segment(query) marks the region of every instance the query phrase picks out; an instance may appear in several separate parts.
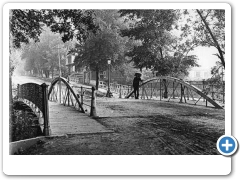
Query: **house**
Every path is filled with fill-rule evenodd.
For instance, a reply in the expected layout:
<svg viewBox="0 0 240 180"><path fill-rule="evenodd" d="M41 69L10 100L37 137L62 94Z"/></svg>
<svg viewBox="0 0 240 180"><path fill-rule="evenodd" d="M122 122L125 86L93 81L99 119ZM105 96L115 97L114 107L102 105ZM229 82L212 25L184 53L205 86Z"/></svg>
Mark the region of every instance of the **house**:
<svg viewBox="0 0 240 180"><path fill-rule="evenodd" d="M95 71L91 71L89 70L84 67L76 66L74 62L75 56L70 54L70 55L67 56L66 61L66 65L68 69L68 72L70 80L78 83L91 84L95 84L96 80L96 73ZM112 69L110 72L110 81L112 82L121 83L125 83L126 78L123 75L120 71L117 71ZM99 81L103 82L107 82L108 80L108 70L104 71L101 71L99 74Z"/></svg>
<svg viewBox="0 0 240 180"><path fill-rule="evenodd" d="M205 80L212 77L211 72L211 70L210 69L200 68L194 68L196 69L192 69L189 73L188 77L184 78L185 80L192 81L200 81Z"/></svg>

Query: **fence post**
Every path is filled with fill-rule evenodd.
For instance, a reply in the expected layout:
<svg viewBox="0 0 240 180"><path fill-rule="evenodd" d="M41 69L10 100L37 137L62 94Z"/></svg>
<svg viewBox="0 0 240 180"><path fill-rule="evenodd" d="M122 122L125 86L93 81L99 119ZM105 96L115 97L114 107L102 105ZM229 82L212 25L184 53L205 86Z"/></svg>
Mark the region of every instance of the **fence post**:
<svg viewBox="0 0 240 180"><path fill-rule="evenodd" d="M119 92L120 90L119 94L119 98L122 98L122 91L121 93L122 89L122 85L120 83L120 88Z"/></svg>
<svg viewBox="0 0 240 180"><path fill-rule="evenodd" d="M62 90L61 85L61 80L59 76L59 101L61 105L61 88Z"/></svg>
<svg viewBox="0 0 240 180"><path fill-rule="evenodd" d="M48 98L48 84L47 86L44 82L41 86L42 86L43 95L42 100L43 98L42 104L43 102L43 113L44 123L44 127L43 132L45 136L49 136L50 134L49 119L49 113Z"/></svg>
<svg viewBox="0 0 240 180"><path fill-rule="evenodd" d="M203 87L203 91L205 91L205 80L203 78L202 83ZM204 99L203 97L203 102L206 101L205 97Z"/></svg>
<svg viewBox="0 0 240 180"><path fill-rule="evenodd" d="M97 116L96 107L96 96L95 89L96 88L92 87L92 94L91 105L90 116L95 117Z"/></svg>
<svg viewBox="0 0 240 180"><path fill-rule="evenodd" d="M152 83L150 84L151 86L151 94L150 98L152 99L153 91Z"/></svg>
<svg viewBox="0 0 240 180"><path fill-rule="evenodd" d="M175 99L175 93L174 95L175 89L174 90L175 85L175 82L173 80L173 99Z"/></svg>
<svg viewBox="0 0 240 180"><path fill-rule="evenodd" d="M83 106L83 87L81 85L81 106Z"/></svg>
<svg viewBox="0 0 240 180"><path fill-rule="evenodd" d="M181 85L181 92L180 103L182 103L182 99L184 92L184 90L182 84Z"/></svg>
<svg viewBox="0 0 240 180"><path fill-rule="evenodd" d="M161 95L162 97L162 93L161 90L162 92L161 80L160 78L160 102L162 98Z"/></svg>
<svg viewBox="0 0 240 180"><path fill-rule="evenodd" d="M213 84L211 84L212 90L212 98L214 101L214 89Z"/></svg>

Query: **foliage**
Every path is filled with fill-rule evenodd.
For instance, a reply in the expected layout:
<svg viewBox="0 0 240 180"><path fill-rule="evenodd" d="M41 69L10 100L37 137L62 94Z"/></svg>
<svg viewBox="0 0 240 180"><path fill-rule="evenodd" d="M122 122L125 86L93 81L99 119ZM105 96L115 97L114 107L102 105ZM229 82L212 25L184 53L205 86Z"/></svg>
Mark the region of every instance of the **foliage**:
<svg viewBox="0 0 240 180"><path fill-rule="evenodd" d="M133 39L140 41L141 45L136 46L130 51L126 55L130 57L135 66L141 70L144 68L150 69L153 71L157 71L159 75L170 75L174 76L187 75L187 70L191 67L198 66L196 56L189 56L187 55L191 48L189 42L180 43L176 36L175 36L170 32L175 28L177 28L177 23L180 15L178 10L120 10L121 14L127 21L131 20L132 22L130 29L122 30L122 35L127 36Z"/></svg>
<svg viewBox="0 0 240 180"><path fill-rule="evenodd" d="M56 32L62 34L62 41L65 42L73 39L76 38L78 42L84 42L87 38L90 32L91 33L95 33L98 29L98 27L94 24L93 19L93 10L70 9L69 9L56 9L52 10L42 10L43 14L44 21L42 21L50 27L52 32Z"/></svg>
<svg viewBox="0 0 240 180"><path fill-rule="evenodd" d="M32 9L27 9L23 10L19 9L15 9L10 11L10 33L13 39L13 44L12 44L14 48L19 48L21 47L21 43L29 43L29 39L33 39L36 41L38 41L38 37L41 33L41 28L42 24L40 23L43 19L43 17L41 11Z"/></svg>
<svg viewBox="0 0 240 180"><path fill-rule="evenodd" d="M120 29L124 27L123 22L116 10L95 10L95 19L94 23L99 27L99 30L94 34L89 35L85 42L81 44L77 44L75 49L72 50L73 53L77 53L75 60L75 64L78 66L86 67L93 71L96 71L97 80L96 83L96 89L98 89L98 80L99 72L107 69L108 65L108 60L111 60L111 66L115 68L116 67L121 65L124 61L124 53L126 49L127 38L122 38L119 34Z"/></svg>
<svg viewBox="0 0 240 180"><path fill-rule="evenodd" d="M225 68L225 56L224 58L225 52L225 10L219 9L209 9L207 10L183 10L183 15L182 19L185 19L184 23L182 23L181 27L180 27L183 32L181 37L183 38L187 38L192 45L195 46L200 46L215 47L218 51L218 53L213 55L216 55L219 59L224 68Z"/></svg>
<svg viewBox="0 0 240 180"><path fill-rule="evenodd" d="M21 57L22 49L17 49L11 48L11 53L9 58L10 64L10 73L13 73L16 68L21 64Z"/></svg>
<svg viewBox="0 0 240 180"><path fill-rule="evenodd" d="M48 10L44 9L40 10L32 9L15 9L10 11L10 33L13 39L13 48L20 48L22 43L29 43L29 40L32 39L36 42L39 41L39 37L42 32L44 25L49 26L53 32L57 32L64 35L62 37L63 42L71 40L75 37L79 42L83 41L87 36L90 31L96 32L97 28L93 23L92 12L91 10Z"/></svg>
<svg viewBox="0 0 240 180"><path fill-rule="evenodd" d="M23 111L13 110L13 115L9 125L10 129L10 141L17 141L25 139L27 139L31 138L36 137L39 135L40 135L37 129L38 128L36 128L31 127L35 125L33 122L33 118L24 113Z"/></svg>
<svg viewBox="0 0 240 180"><path fill-rule="evenodd" d="M224 68L221 63L222 62L216 62L216 65L213 67L212 67L211 71L212 77L208 79L207 80L208 83L211 84L215 84L215 87L218 89L222 89L223 85L224 85L224 81L223 79L225 74L224 69Z"/></svg>
<svg viewBox="0 0 240 180"><path fill-rule="evenodd" d="M36 43L32 42L24 47L22 58L26 60L25 66L25 70L27 71L34 70L40 75L44 72L46 77L49 77L49 72L51 71L53 75L54 68L55 69L59 69L59 57L60 59L61 65L61 69L63 70L65 63L64 59L65 60L69 49L73 47L75 42L76 41L70 41L66 43L62 42L60 34L54 34L54 33L50 31L50 29L45 27L42 33L39 38L39 42Z"/></svg>

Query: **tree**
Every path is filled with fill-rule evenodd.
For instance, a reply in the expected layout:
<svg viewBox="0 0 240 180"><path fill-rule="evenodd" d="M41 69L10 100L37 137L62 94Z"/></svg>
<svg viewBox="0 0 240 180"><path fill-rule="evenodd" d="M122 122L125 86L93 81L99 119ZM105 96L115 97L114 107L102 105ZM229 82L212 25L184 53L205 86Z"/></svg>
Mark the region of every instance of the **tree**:
<svg viewBox="0 0 240 180"><path fill-rule="evenodd" d="M164 48L168 42L168 35L167 31L171 30L177 18L177 14L175 10L120 10L121 14L127 20L125 21L131 20L131 21L135 20L135 22L131 25L130 29L122 30L122 35L141 41L142 45L134 47L134 49L126 54L131 57L136 67L141 69L145 67L148 68L152 68L158 60L159 58L163 58L165 50ZM160 56L158 59L158 55Z"/></svg>
<svg viewBox="0 0 240 180"><path fill-rule="evenodd" d="M171 76L187 75L187 70L193 66L197 66L197 60L196 56L188 56L188 52L192 49L191 45L188 41L184 42L180 42L179 37L176 37L171 31L178 27L178 20L180 15L178 10L120 10L122 16L124 16L127 21L130 20L133 22L130 28L122 31L122 35L132 38L141 42L141 44L132 48L134 49L130 51L125 55L130 56L135 66L141 70L145 67L154 71L158 71L158 75L173 75Z"/></svg>
<svg viewBox="0 0 240 180"><path fill-rule="evenodd" d="M215 9L201 10L195 9L197 10L183 10L182 15L183 13L182 19L184 19L184 23L181 26L181 30L183 31L182 36L182 38L188 38L189 42L194 46L200 46L215 47L218 51L218 53L213 55L216 55L219 59L224 68L225 68L225 56L224 58L225 52L225 10L219 9Z"/></svg>
<svg viewBox="0 0 240 180"><path fill-rule="evenodd" d="M9 32L10 43L9 52L11 57L11 48L20 48L22 43L29 43L29 39L33 39L34 41L38 41L38 38L41 33L42 29L41 27L44 23L51 27L54 32L58 32L64 34L63 38L64 42L65 42L76 37L80 42L87 35L86 31L91 31L95 32L97 28L93 23L91 11L79 10L45 10L23 9L15 9L10 11L10 34ZM13 70L12 65L10 60L10 67L9 74L10 82L9 86L10 90L10 120L12 117L12 84L11 78L12 74L11 70Z"/></svg>
<svg viewBox="0 0 240 180"><path fill-rule="evenodd" d="M33 39L36 41L37 41L40 34L41 34L41 30L42 24L40 23L43 19L43 17L41 11L32 9L20 10L22 9L15 9L10 11L10 33L12 37L12 44L14 48L19 48L21 47L21 43L29 43L29 39Z"/></svg>
<svg viewBox="0 0 240 180"><path fill-rule="evenodd" d="M73 47L76 41L69 41L66 43L62 42L60 34L51 32L50 29L45 27L42 33L39 38L39 42L35 43L36 42L31 42L30 44L25 46L22 56L26 61L25 65L25 69L29 71L29 70L33 70L38 73L37 74L42 76L43 72L45 75L45 77L49 77L50 71L52 72L52 78L54 69L59 69L59 59L60 57L61 66L61 70L63 68L65 64L65 60L68 53L69 49Z"/></svg>
<svg viewBox="0 0 240 180"><path fill-rule="evenodd" d="M92 10L48 10L44 9L40 10L30 9L15 9L10 11L10 34L12 37L13 47L17 48L21 47L21 43L29 43L29 40L32 39L36 42L39 41L39 37L42 32L42 28L46 25L50 27L53 32L57 32L64 35L62 37L63 42L69 41L75 37L79 42L80 42L87 38L87 36L90 31L95 32L99 28L93 24Z"/></svg>
<svg viewBox="0 0 240 180"><path fill-rule="evenodd" d="M124 57L125 45L127 41L127 38L124 38L119 35L119 32L123 25L122 19L120 18L120 14L118 14L116 10L97 10L93 13L95 13L95 24L99 27L99 31L96 32L96 34L91 34L84 43L76 45L76 48L71 51L77 54L75 61L76 66L85 66L91 70L96 72L96 89L98 89L99 79L99 72L106 70L108 65L107 61L111 59L111 64L114 68L119 65L124 61Z"/></svg>
<svg viewBox="0 0 240 180"><path fill-rule="evenodd" d="M206 36L206 42L210 44L209 45L213 46L218 50L218 54L215 55L220 59L223 66L225 69L225 60L224 56L225 52L225 10L205 10L207 11L201 10L196 10L204 24L206 31L205 29ZM208 20L208 16L211 16L209 22ZM212 25L212 29L211 27Z"/></svg>

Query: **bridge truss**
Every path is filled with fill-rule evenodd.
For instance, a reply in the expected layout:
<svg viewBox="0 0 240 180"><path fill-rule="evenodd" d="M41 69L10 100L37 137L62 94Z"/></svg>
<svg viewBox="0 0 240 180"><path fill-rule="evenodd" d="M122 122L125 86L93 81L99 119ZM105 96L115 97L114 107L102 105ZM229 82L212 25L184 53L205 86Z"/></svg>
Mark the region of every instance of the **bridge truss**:
<svg viewBox="0 0 240 180"><path fill-rule="evenodd" d="M62 77L56 77L51 83L48 94L48 99L51 101L57 102L64 105L65 106L71 106L83 113L88 112L86 111L90 112L90 116L96 116L96 98L95 89L94 87L76 86L70 84L67 79L66 79Z"/></svg>
<svg viewBox="0 0 240 180"><path fill-rule="evenodd" d="M165 76L159 76L161 77L157 77L146 80L140 85L140 89L139 98L144 99L157 99L161 101L179 101L179 103L186 103L195 105L198 104L204 104L209 107L208 102L214 107L216 108L223 109L223 105L218 102L214 100L213 100L211 96L209 96L210 92L210 88L206 87L202 90L199 88L189 83L177 78ZM132 89L125 98L129 98L134 96L134 92Z"/></svg>

